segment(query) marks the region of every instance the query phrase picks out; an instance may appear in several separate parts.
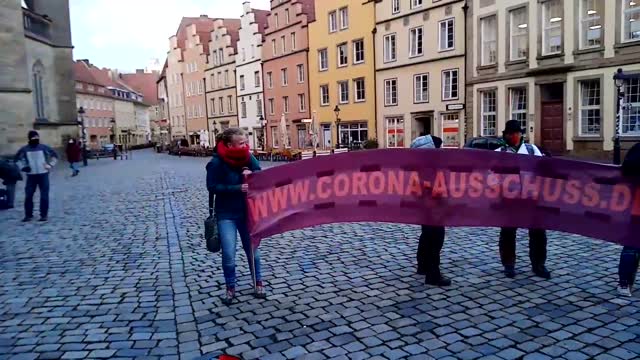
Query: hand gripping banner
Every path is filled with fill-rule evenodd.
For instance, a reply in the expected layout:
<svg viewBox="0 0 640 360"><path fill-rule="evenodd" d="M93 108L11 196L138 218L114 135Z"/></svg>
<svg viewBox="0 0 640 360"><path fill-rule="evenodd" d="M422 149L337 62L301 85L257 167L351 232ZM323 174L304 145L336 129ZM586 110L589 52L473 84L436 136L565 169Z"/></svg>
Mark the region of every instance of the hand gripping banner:
<svg viewBox="0 0 640 360"><path fill-rule="evenodd" d="M354 152L314 158L265 170L249 177L248 212L253 245L257 247L263 238L284 232L323 224L343 222L382 222L450 226L538 228L583 235L625 245L640 247L640 185L622 177L619 167L584 162L478 150L424 150L390 149Z"/></svg>

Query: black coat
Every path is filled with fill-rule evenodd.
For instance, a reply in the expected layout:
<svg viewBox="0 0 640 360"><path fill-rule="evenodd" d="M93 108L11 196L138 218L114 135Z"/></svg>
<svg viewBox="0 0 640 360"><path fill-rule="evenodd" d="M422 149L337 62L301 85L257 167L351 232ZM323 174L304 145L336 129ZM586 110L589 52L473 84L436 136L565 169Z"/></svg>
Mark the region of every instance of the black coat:
<svg viewBox="0 0 640 360"><path fill-rule="evenodd" d="M18 167L14 162L2 159L0 159L0 179L4 180L4 185L10 184L14 184L17 182L22 180L22 176Z"/></svg>
<svg viewBox="0 0 640 360"><path fill-rule="evenodd" d="M640 143L637 143L628 151L623 162L622 167L623 175L631 177L640 177Z"/></svg>

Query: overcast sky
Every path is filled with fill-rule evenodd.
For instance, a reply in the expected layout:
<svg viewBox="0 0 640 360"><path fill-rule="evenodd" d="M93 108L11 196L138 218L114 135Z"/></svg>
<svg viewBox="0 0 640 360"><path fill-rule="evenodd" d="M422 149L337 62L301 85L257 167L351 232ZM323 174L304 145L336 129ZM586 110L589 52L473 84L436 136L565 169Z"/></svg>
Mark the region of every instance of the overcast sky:
<svg viewBox="0 0 640 360"><path fill-rule="evenodd" d="M168 38L175 34L181 18L185 16L194 17L205 14L211 17L229 17L240 18L243 0L70 0L71 27L74 49L74 59L88 59L97 66L130 71L145 67L151 58L158 58L163 64L168 50ZM252 8L269 9L270 0L251 0Z"/></svg>

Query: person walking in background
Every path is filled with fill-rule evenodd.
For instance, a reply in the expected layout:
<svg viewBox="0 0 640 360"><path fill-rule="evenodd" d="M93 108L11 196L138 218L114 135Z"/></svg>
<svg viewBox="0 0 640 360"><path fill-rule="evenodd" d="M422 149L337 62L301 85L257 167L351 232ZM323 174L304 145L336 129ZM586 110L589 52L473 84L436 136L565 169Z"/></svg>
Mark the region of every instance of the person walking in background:
<svg viewBox="0 0 640 360"><path fill-rule="evenodd" d="M70 139L67 145L66 150L66 156L72 170L72 177L78 176L79 172L77 163L81 162L82 156L81 148L75 139Z"/></svg>
<svg viewBox="0 0 640 360"><path fill-rule="evenodd" d="M417 273L421 275L425 275L425 284L437 286L447 286L451 285L451 280L443 276L440 271L440 254L444 244L445 234L445 227L441 226L428 226L422 225L417 254ZM430 135L424 135L415 139L410 146L413 149L433 149L440 148L443 140L438 137Z"/></svg>
<svg viewBox="0 0 640 360"><path fill-rule="evenodd" d="M14 208L15 198L15 193L16 183L22 180L20 169L16 166L15 162L4 159L0 159L0 177L3 181L3 185L6 187L7 197L6 208L10 209Z"/></svg>
<svg viewBox="0 0 640 360"><path fill-rule="evenodd" d="M258 298L266 298L265 288L262 282L261 272L260 253L258 249L253 250L248 227L248 217L246 203L246 194L248 190L248 185L244 183L244 176L261 170L258 162L250 152L247 138L243 130L236 128L229 128L224 131L217 142L212 159L206 166L207 174L207 190L215 194L215 210L222 254L222 265L226 286L226 292L222 299L223 303L228 305L232 303L235 298L236 278L236 267L235 263L237 235L239 233L244 251L247 257L255 282L254 295Z"/></svg>
<svg viewBox="0 0 640 360"><path fill-rule="evenodd" d="M620 257L618 271L619 278L618 289L618 293L623 296L631 296L639 264L640 264L640 248L624 246L621 252ZM625 177L640 179L640 143L637 143L629 150L622 165L622 172Z"/></svg>
<svg viewBox="0 0 640 360"><path fill-rule="evenodd" d="M22 171L27 174L27 178L25 192L25 217L22 222L27 222L33 220L33 197L37 188L40 190L40 221L47 221L49 204L49 171L57 163L58 157L56 153L48 145L40 144L39 133L33 130L28 132L28 144L20 149L16 155L16 159Z"/></svg>
<svg viewBox="0 0 640 360"><path fill-rule="evenodd" d="M523 135L524 131L517 120L509 120L506 124L503 134L503 142L502 146L494 151L533 156L544 156L541 152L535 145L526 143L525 144ZM534 274L545 279L550 279L551 275L545 266L547 254L547 237L545 229L529 229L529 256ZM516 254L516 242L517 228L502 228L500 233L499 250L502 264L504 267L504 274L509 278L514 278L516 274L515 268Z"/></svg>

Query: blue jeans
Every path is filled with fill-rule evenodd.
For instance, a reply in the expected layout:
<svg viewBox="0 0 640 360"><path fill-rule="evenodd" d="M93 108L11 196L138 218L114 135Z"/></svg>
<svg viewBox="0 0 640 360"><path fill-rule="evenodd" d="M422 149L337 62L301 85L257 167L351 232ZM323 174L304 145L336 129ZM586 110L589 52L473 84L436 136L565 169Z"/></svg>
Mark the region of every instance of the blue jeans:
<svg viewBox="0 0 640 360"><path fill-rule="evenodd" d="M235 263L236 253L237 234L240 234L242 245L248 260L249 267L253 273L251 262L251 245L250 236L246 219L218 219L217 223L221 246L222 258L222 265L225 281L227 287L235 287L236 283L236 267ZM257 281L261 281L260 253L258 249L254 249L254 255L255 277Z"/></svg>
<svg viewBox="0 0 640 360"><path fill-rule="evenodd" d="M619 286L633 286L640 261L640 249L624 246L620 256L619 269Z"/></svg>
<svg viewBox="0 0 640 360"><path fill-rule="evenodd" d="M40 191L40 217L48 217L49 201L49 173L43 174L27 175L27 178L25 192L25 217L33 217L33 197L37 187Z"/></svg>
<svg viewBox="0 0 640 360"><path fill-rule="evenodd" d="M78 167L76 162L70 162L70 168L75 172L79 172Z"/></svg>

